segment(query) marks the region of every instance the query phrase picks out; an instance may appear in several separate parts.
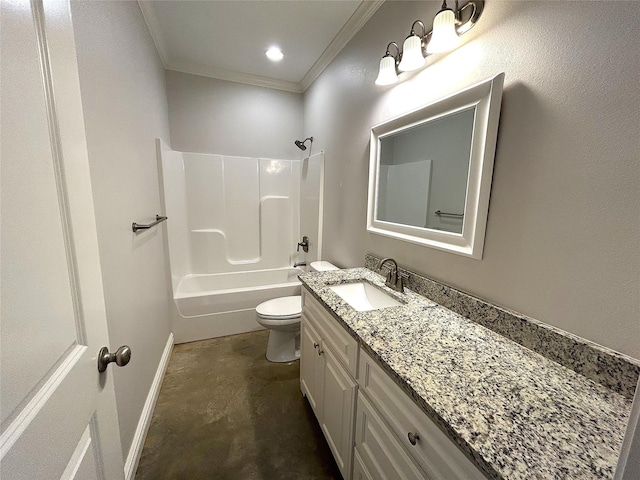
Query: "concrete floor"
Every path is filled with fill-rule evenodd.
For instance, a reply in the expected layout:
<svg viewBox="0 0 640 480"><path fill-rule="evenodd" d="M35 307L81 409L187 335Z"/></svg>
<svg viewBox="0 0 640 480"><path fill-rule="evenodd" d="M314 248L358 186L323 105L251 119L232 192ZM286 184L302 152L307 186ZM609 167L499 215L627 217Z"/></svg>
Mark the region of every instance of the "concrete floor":
<svg viewBox="0 0 640 480"><path fill-rule="evenodd" d="M230 480L301 480L342 479L314 415L299 386L299 362L277 364L268 362L265 357L268 331L250 333L178 345L174 348L161 389L135 478L139 480L197 480L201 479Z"/></svg>

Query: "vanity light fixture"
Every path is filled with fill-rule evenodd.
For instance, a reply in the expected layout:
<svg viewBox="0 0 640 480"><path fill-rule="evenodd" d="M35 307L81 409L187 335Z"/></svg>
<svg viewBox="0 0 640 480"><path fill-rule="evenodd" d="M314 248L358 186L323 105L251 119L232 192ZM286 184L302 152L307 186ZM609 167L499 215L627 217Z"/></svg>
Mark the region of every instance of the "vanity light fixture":
<svg viewBox="0 0 640 480"><path fill-rule="evenodd" d="M435 17L432 31L427 32L424 23L419 20L413 22L410 33L403 45L403 51L399 50L397 45L394 41L388 44L386 53L380 62L379 74L375 82L378 85L390 85L398 82L397 73L416 70L423 67L426 62L426 56L433 53L441 53L451 50L456 47L459 41L459 36L470 30L477 22L482 13L484 6L484 0L468 0L460 6L457 0L453 9L447 6L446 0L444 0L441 9ZM391 45L395 46L398 51L397 56L392 56L388 50ZM416 34L415 28L418 24L422 29L422 36Z"/></svg>
<svg viewBox="0 0 640 480"><path fill-rule="evenodd" d="M390 85L398 82L398 67L400 50L398 46L395 42L390 42L387 46L386 52L380 62L379 74L375 82L376 85ZM394 55L390 55L389 49L391 46L395 47L397 53Z"/></svg>

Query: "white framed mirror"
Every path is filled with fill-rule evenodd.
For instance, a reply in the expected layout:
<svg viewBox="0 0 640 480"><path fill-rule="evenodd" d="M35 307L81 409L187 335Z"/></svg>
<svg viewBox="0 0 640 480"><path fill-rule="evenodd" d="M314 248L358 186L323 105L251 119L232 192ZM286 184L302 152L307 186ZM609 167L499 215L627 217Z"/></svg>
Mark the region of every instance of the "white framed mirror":
<svg viewBox="0 0 640 480"><path fill-rule="evenodd" d="M478 259L482 258L504 77L502 73L492 78L373 127L371 133L367 228L370 232Z"/></svg>

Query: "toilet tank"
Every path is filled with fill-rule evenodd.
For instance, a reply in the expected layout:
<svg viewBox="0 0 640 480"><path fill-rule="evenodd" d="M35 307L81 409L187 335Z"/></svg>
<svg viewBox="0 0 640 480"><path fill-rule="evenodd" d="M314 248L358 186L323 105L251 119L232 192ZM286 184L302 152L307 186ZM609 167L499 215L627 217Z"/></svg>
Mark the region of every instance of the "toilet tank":
<svg viewBox="0 0 640 480"><path fill-rule="evenodd" d="M315 261L310 263L310 270L313 272L318 272L334 270L339 270L339 268L329 262L325 261Z"/></svg>

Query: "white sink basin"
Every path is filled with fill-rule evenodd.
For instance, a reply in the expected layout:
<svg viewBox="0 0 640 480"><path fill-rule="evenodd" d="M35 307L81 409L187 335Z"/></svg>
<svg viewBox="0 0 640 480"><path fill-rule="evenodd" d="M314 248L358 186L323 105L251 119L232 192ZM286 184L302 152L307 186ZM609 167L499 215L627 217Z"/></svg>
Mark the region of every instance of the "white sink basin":
<svg viewBox="0 0 640 480"><path fill-rule="evenodd" d="M328 287L333 291L357 311L368 311L401 305L403 304L383 291L368 283L363 282L343 284Z"/></svg>

